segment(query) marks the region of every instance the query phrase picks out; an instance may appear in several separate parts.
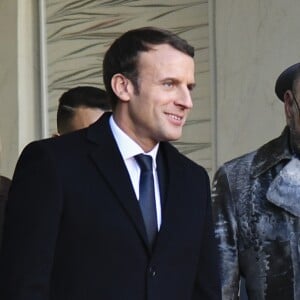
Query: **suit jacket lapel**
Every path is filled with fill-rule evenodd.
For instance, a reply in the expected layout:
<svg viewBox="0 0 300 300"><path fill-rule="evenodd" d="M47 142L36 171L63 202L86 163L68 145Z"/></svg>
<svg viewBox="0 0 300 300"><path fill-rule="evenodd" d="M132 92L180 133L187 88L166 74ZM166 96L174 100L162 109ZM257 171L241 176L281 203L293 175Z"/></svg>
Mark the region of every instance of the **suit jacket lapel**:
<svg viewBox="0 0 300 300"><path fill-rule="evenodd" d="M170 230L172 231L173 224L176 224L176 216L181 210L180 206L184 203L182 196L182 184L184 173L178 159L179 154L177 149L170 145L169 143L161 142L160 144L159 157L164 161L163 176L159 174L158 175L160 183L161 192L162 214L162 222L159 234L158 234L155 246L155 248L162 246L163 243L168 243L168 235ZM157 167L161 170L159 166Z"/></svg>
<svg viewBox="0 0 300 300"><path fill-rule="evenodd" d="M164 156L163 152L160 147L159 150L157 154L156 162L157 166L157 171L159 184L160 192L161 208L163 209L165 203L167 188L167 172L166 159Z"/></svg>
<svg viewBox="0 0 300 300"><path fill-rule="evenodd" d="M124 209L133 223L146 246L148 247L147 237L142 216L140 210L127 169L125 165L113 136L109 124L110 113L106 113L94 124L88 128L87 135L88 140L98 145L90 154L90 156L101 174Z"/></svg>
<svg viewBox="0 0 300 300"><path fill-rule="evenodd" d="M174 201L174 199L177 199L176 195L180 195L179 191L181 191L181 182L184 180L183 175L183 171L182 167L179 163L178 154L179 156L178 150L168 143L162 142L160 146L158 161L158 165L163 163L159 162L160 159L164 162L164 166L160 172L158 172L163 174L158 174L161 188L162 202L162 209L165 210L165 208L169 203L170 201Z"/></svg>

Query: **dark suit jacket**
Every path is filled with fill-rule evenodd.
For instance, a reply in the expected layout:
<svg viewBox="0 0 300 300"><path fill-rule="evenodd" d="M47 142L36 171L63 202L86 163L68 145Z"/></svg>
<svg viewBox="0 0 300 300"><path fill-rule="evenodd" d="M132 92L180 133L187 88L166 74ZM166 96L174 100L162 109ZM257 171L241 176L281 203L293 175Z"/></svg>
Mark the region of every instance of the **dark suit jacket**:
<svg viewBox="0 0 300 300"><path fill-rule="evenodd" d="M89 128L60 137L32 143L23 152L16 167L11 190L5 226L3 249L1 256L0 300L86 300L159 300L220 299L220 292L217 265L217 257L211 217L210 193L208 176L203 169L182 155L168 143L161 143L160 150L165 158L167 178L166 196L162 211L162 225L153 250L149 249L142 217L136 197L125 165L122 159L108 124L109 114L105 115Z"/></svg>

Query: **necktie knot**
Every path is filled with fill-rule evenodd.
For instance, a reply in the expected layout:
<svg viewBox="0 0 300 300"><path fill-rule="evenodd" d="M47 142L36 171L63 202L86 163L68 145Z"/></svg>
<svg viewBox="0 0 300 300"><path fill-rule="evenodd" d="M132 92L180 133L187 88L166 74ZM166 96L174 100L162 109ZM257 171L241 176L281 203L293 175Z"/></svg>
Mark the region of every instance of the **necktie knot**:
<svg viewBox="0 0 300 300"><path fill-rule="evenodd" d="M152 171L152 157L150 155L138 154L140 155L136 155L135 158L140 167L142 171Z"/></svg>

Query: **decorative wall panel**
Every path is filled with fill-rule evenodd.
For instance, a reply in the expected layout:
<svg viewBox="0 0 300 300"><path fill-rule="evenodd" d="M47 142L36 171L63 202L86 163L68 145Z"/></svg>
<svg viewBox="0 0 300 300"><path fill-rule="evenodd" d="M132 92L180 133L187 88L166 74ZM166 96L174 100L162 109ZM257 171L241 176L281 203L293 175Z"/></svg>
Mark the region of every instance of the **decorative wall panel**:
<svg viewBox="0 0 300 300"><path fill-rule="evenodd" d="M210 171L212 163L211 138L211 113L209 89L209 62L208 55L209 51L208 28L208 1L178 0L151 1L143 0L122 1L80 0L46 0L46 4L47 56L49 108L49 135L56 131L56 116L57 102L60 95L69 88L79 85L91 85L103 87L101 66L104 53L112 41L122 33L130 29L143 26L154 26L163 27L176 33L190 42L196 49L196 76L197 86L193 95L194 101L194 106L184 130L182 139L174 144L178 149Z"/></svg>

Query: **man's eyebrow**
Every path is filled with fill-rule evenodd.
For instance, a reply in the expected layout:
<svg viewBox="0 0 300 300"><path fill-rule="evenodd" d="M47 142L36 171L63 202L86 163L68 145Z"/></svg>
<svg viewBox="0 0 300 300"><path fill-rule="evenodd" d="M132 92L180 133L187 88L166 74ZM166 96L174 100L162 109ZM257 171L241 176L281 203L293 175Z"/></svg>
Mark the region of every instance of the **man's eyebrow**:
<svg viewBox="0 0 300 300"><path fill-rule="evenodd" d="M179 80L177 78L173 77L164 77L166 78L162 78L161 81L161 82L168 81L179 82Z"/></svg>

